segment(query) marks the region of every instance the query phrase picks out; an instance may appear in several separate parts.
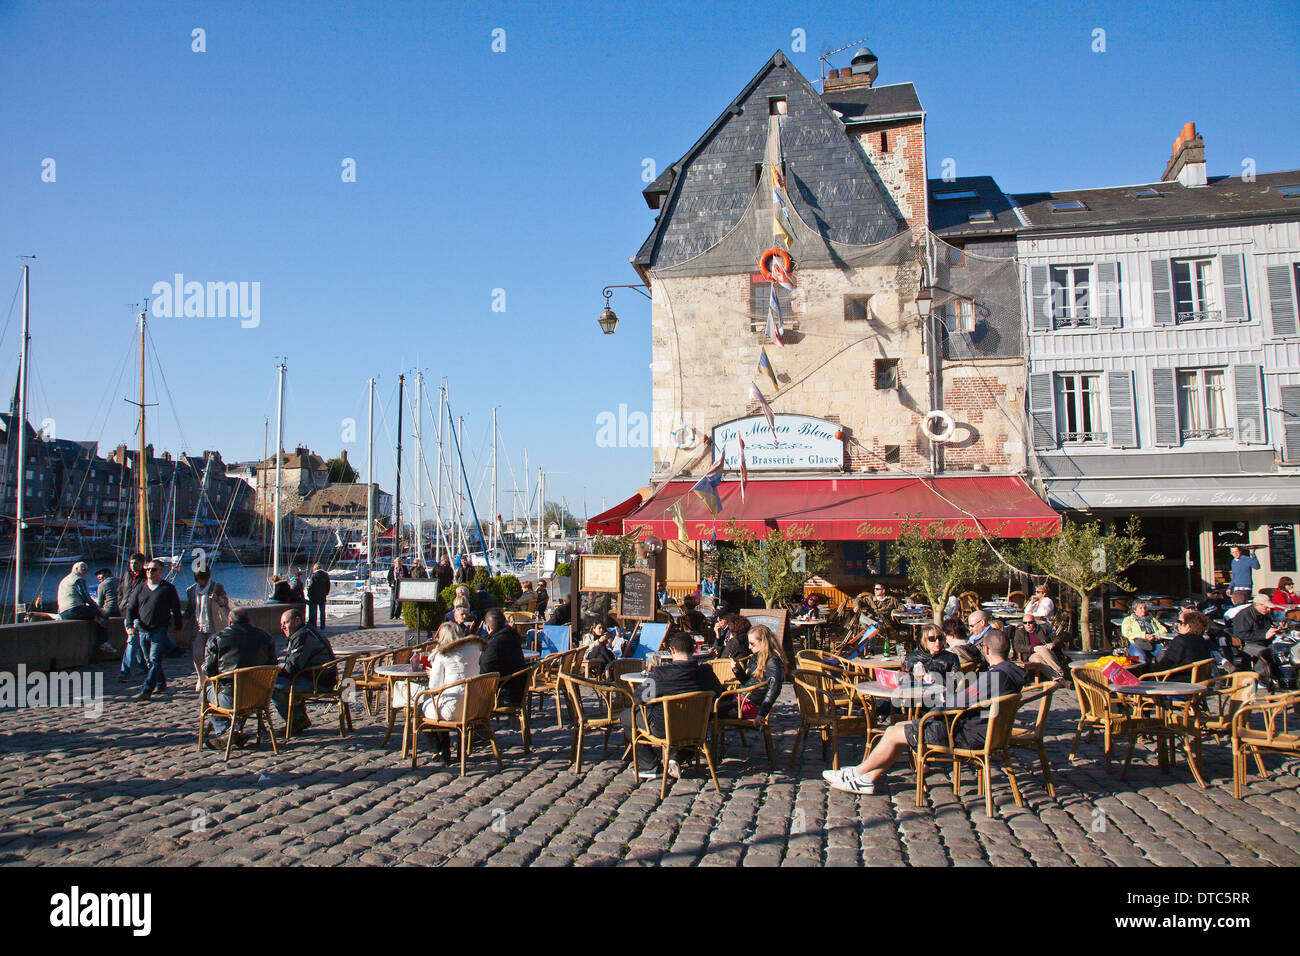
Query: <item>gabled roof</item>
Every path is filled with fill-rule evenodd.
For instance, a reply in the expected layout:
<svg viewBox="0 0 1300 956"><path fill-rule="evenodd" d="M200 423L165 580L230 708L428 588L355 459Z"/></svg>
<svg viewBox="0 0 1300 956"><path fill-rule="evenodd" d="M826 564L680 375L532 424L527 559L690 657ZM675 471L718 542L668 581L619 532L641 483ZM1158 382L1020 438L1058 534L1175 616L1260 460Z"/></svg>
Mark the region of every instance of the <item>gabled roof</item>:
<svg viewBox="0 0 1300 956"><path fill-rule="evenodd" d="M282 469L306 469L312 471L322 471L327 469L326 463L321 457L311 452L304 454L296 452L280 452ZM276 462L276 456L272 455L257 465L258 469L274 469Z"/></svg>
<svg viewBox="0 0 1300 956"><path fill-rule="evenodd" d="M883 86L833 90L821 94L822 98L832 110L839 113L846 125L876 122L923 114L923 110L914 86L910 82Z"/></svg>
<svg viewBox="0 0 1300 956"><path fill-rule="evenodd" d="M935 234L946 237L969 237L1011 235L1024 228L1013 207L1012 203L993 178L988 176L957 177L951 180L928 179L930 227ZM992 213L992 222L983 217L984 213ZM965 198L966 193L976 193L973 197Z"/></svg>
<svg viewBox="0 0 1300 956"><path fill-rule="evenodd" d="M367 489L372 486L364 483L332 483L323 488L312 491L295 511L300 516L327 516L365 515L367 506Z"/></svg>
<svg viewBox="0 0 1300 956"><path fill-rule="evenodd" d="M1010 197L1019 204L1030 223L1028 231L1087 230L1119 226L1148 228L1192 219L1203 226L1216 222L1256 218L1283 218L1300 217L1300 195L1288 197L1279 192L1283 186L1300 186L1300 169L1280 172L1258 174L1254 182L1245 182L1238 176L1210 177L1205 187L1187 187L1175 182L1159 182L1132 186L1017 194ZM1054 204L1078 200L1085 209L1053 212ZM1141 198L1139 190L1154 190L1161 195L1153 198Z"/></svg>
<svg viewBox="0 0 1300 956"><path fill-rule="evenodd" d="M796 212L806 223L815 224L823 238L843 243L868 244L886 240L906 228L901 213L833 110L779 49L685 154L644 191L648 205L662 209L651 232L632 261L640 269L683 262L722 240L740 220L755 190L754 168L764 160L769 117L767 96L786 96L788 111L782 138L789 195Z"/></svg>

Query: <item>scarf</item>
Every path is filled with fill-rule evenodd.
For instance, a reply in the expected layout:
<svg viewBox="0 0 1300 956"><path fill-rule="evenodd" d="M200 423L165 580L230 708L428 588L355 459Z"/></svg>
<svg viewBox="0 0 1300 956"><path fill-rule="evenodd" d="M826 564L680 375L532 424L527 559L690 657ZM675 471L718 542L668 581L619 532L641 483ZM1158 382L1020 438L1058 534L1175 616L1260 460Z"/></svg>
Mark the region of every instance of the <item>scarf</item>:
<svg viewBox="0 0 1300 956"><path fill-rule="evenodd" d="M1155 635L1155 626L1154 619L1149 615L1143 616L1139 616L1135 614L1134 617L1143 633L1147 635Z"/></svg>

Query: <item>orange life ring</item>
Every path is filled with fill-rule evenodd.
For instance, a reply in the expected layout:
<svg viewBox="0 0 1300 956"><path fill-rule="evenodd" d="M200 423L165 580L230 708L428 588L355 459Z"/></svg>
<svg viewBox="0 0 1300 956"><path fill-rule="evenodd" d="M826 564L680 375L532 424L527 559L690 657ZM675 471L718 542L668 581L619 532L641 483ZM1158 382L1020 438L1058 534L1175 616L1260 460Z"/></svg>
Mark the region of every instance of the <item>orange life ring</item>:
<svg viewBox="0 0 1300 956"><path fill-rule="evenodd" d="M781 249L777 248L773 248L765 251L760 257L759 264L760 272L767 281L775 281L768 267L768 262L772 256L779 256L783 259L784 266L788 273L792 266L792 261L788 253Z"/></svg>

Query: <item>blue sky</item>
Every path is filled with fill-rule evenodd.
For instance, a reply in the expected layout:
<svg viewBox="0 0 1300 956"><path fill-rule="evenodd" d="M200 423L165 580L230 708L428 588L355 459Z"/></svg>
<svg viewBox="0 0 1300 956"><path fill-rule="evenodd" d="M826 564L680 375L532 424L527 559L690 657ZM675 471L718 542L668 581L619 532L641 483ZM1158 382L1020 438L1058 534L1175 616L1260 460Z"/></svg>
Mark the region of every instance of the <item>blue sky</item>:
<svg viewBox="0 0 1300 956"><path fill-rule="evenodd" d="M1157 180L1183 122L1194 121L1205 138L1210 175L1238 174L1249 157L1261 172L1300 167L1300 125L1295 120L1300 33L1294 3L1012 5L949 4L573 3L0 3L0 114L6 141L0 156L0 309L10 321L0 344L0 379L12 381L18 350L18 255L33 253L31 421L53 419L58 437L99 439L103 450L134 439L133 303L178 272L191 281L260 282L260 325L249 329L233 318L158 318L150 325L167 384L150 379L151 437L160 450L220 448L228 461L262 456L264 418L274 419L275 357L287 356L289 379L285 441L365 463L365 384L373 374L388 426L379 425L376 476L392 492L396 375L422 368L432 384L448 379L454 411L466 417L466 461L472 474L486 467L492 405L520 484L524 451L549 472L548 493L580 515L623 499L649 476L650 449L597 447L596 418L602 411L650 411L649 303L625 289L613 301L623 321L614 337L598 333L602 285L639 281L628 263L654 222L640 195L646 158L660 171L683 154L778 47L812 80L820 53L864 38L880 59L879 84L914 82L926 111L930 175L951 157L959 175L992 174L1007 191L1116 185ZM356 160L356 182L341 181L343 159ZM205 30L206 53L192 52L194 28ZM357 421L355 442L343 444L344 419ZM42 182L44 159L55 160L55 182ZM491 50L495 29L505 30L505 52ZM1105 52L1093 52L1095 30L1104 30ZM496 289L504 290L505 311L492 311ZM808 52L791 49L800 29ZM847 66L852 48L830 62Z"/></svg>

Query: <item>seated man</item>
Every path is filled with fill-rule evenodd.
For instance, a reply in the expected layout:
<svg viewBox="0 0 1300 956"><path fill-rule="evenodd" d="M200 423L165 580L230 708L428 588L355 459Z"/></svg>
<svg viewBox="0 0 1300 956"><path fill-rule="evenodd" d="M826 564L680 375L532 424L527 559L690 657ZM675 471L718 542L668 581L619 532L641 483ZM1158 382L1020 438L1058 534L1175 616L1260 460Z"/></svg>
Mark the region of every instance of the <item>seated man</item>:
<svg viewBox="0 0 1300 956"><path fill-rule="evenodd" d="M1275 662L1270 647L1280 628L1273 623L1271 615L1272 603L1267 593L1256 595L1251 605L1234 617L1231 623L1233 637L1240 641L1243 654L1253 662L1253 668L1263 681L1270 682L1278 676L1275 672Z"/></svg>
<svg viewBox="0 0 1300 956"><path fill-rule="evenodd" d="M70 573L61 580L58 587L58 617L63 620L82 620L90 622L90 658L94 659L96 649L102 654L112 654L116 651L106 640L107 634L101 622L107 619L107 614L90 596L86 578L89 568L87 562L79 561L72 566Z"/></svg>
<svg viewBox="0 0 1300 956"><path fill-rule="evenodd" d="M901 755L905 747L917 747L919 720L889 726L860 766L822 772L824 779L835 789L857 794L874 794L876 782ZM980 676L970 689L945 694L944 709L957 709L1020 691L1027 679L1026 671L1007 659L1009 644L1006 633L993 629L984 636L982 648L990 669ZM977 749L983 747L987 730L987 718L979 712L964 715L954 728L953 741L959 747ZM948 745L947 721L937 716L926 721L925 738L927 743Z"/></svg>
<svg viewBox="0 0 1300 956"><path fill-rule="evenodd" d="M1013 657L1019 662L1037 662L1050 670L1059 679L1064 679L1069 677L1068 662L1059 640L1052 639L1041 624L1036 616L1027 609L1022 616L1022 626L1016 629L1012 636L1012 645Z"/></svg>
<svg viewBox="0 0 1300 956"><path fill-rule="evenodd" d="M942 628L945 641L945 648L957 657L962 664L975 663L980 665L980 671L986 668L985 659L979 648L969 642L967 628L958 618L944 621Z"/></svg>
<svg viewBox="0 0 1300 956"><path fill-rule="evenodd" d="M984 609L977 609L968 616L968 625L970 634L969 643L978 647L983 643L993 628L990 617Z"/></svg>
<svg viewBox="0 0 1300 956"><path fill-rule="evenodd" d="M524 669L526 665L523 655L522 640L514 627L507 622L503 610L492 607L485 615L484 624L487 631L486 646L479 659L479 674L496 672L503 679ZM499 698L506 706L517 706L523 701L529 675L517 676L499 691Z"/></svg>
<svg viewBox="0 0 1300 956"><path fill-rule="evenodd" d="M271 634L249 622L247 608L237 607L231 611L228 626L210 637L205 646L203 672L209 677L246 667L275 664L275 645ZM233 681L224 678L217 684L217 704L229 708L233 702ZM228 732L230 722L223 717L213 716L210 720L214 735L221 736ZM241 747L245 741L239 731L235 730L234 742ZM214 748L218 746L214 737L207 737L207 743Z"/></svg>
<svg viewBox="0 0 1300 956"><path fill-rule="evenodd" d="M297 692L310 692L314 689L329 690L334 688L337 673L327 671L313 684L313 676L301 673L307 669L331 662L335 659L330 644L312 628L306 625L301 609L294 608L283 612L280 623L281 631L288 640L272 699L277 712L285 722L289 723L288 705L290 686ZM297 734L311 726L304 705L298 704L292 717L291 734Z"/></svg>
<svg viewBox="0 0 1300 956"><path fill-rule="evenodd" d="M1131 605L1131 613L1121 621L1121 635L1128 643L1127 652L1129 656L1138 658L1140 662L1146 663L1154 658L1156 640L1168 634L1167 628L1148 613L1148 607L1144 601L1138 600Z"/></svg>
<svg viewBox="0 0 1300 956"><path fill-rule="evenodd" d="M649 673L649 679L641 684L636 695L637 701L645 703L657 698L702 691L720 694L723 689L712 668L700 665L692 659L695 644L691 635L678 631L668 634L666 641L672 660L655 666ZM656 736L662 736L665 730L662 706L653 706L646 710L649 726L640 725ZM669 764L668 771L670 776L680 776L680 771L675 754ZM631 737L631 711L625 711L623 716L626 736ZM656 770L641 771L641 779L654 779L659 775ZM654 765L656 755L647 753L650 765Z"/></svg>

